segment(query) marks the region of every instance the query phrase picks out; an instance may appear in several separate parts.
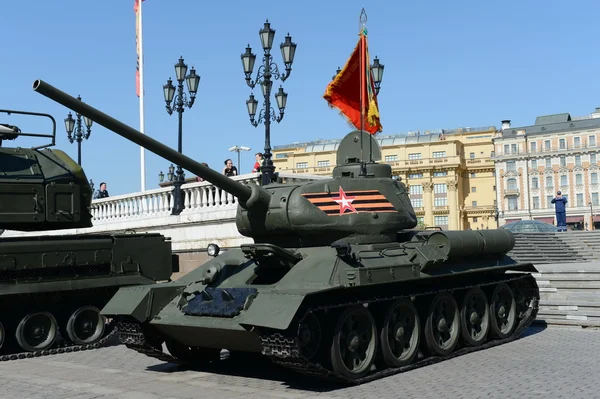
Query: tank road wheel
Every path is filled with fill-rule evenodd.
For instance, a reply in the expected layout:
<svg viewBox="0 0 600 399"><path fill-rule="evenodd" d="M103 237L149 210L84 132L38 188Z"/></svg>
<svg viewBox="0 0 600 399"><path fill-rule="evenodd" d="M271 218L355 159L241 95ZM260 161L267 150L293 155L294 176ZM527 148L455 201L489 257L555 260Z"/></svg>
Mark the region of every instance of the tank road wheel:
<svg viewBox="0 0 600 399"><path fill-rule="evenodd" d="M165 342L167 348L170 354L183 362L191 366L202 366L207 364L211 361L216 361L220 360L220 349L188 346L172 339L166 339Z"/></svg>
<svg viewBox="0 0 600 399"><path fill-rule="evenodd" d="M485 342L489 327L490 322L488 302L483 290L479 286L468 290L465 294L460 312L461 332L464 343L470 346L476 346Z"/></svg>
<svg viewBox="0 0 600 399"><path fill-rule="evenodd" d="M377 331L374 319L369 310L361 305L357 305L346 309L339 317L336 323L330 353L333 371L351 379L357 379L362 377L369 372L374 362L377 351Z"/></svg>
<svg viewBox="0 0 600 399"><path fill-rule="evenodd" d="M322 339L322 332L320 322L314 314L310 313L300 322L298 329L298 342L303 354L307 359L311 359L318 351L320 347Z"/></svg>
<svg viewBox="0 0 600 399"><path fill-rule="evenodd" d="M491 321L491 331L494 336L501 339L509 336L516 325L516 302L511 288L506 283L500 283L495 287L491 297L490 305Z"/></svg>
<svg viewBox="0 0 600 399"><path fill-rule="evenodd" d="M432 300L426 320L424 334L427 348L431 354L444 356L452 352L457 345L460 334L460 322L458 306L455 299L450 293L443 292L436 295Z"/></svg>
<svg viewBox="0 0 600 399"><path fill-rule="evenodd" d="M82 345L94 343L102 337L105 329L105 319L97 308L92 306L84 306L76 310L70 317L66 326L66 331L69 338L74 343Z"/></svg>
<svg viewBox="0 0 600 399"><path fill-rule="evenodd" d="M49 312L40 312L26 315L19 323L16 330L16 338L19 345L26 351L35 351L47 349L53 345L57 337L57 323L55 318Z"/></svg>
<svg viewBox="0 0 600 399"><path fill-rule="evenodd" d="M392 303L387 309L384 318L384 322L380 334L380 341L384 363L393 367L399 367L410 364L418 354L421 333L419 316L415 307L411 301L403 300L399 300Z"/></svg>

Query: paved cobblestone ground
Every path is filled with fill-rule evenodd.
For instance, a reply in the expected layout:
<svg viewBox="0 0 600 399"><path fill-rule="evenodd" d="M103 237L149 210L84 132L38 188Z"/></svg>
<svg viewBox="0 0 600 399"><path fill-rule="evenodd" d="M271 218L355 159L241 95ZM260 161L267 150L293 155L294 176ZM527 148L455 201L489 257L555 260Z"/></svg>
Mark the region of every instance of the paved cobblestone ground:
<svg viewBox="0 0 600 399"><path fill-rule="evenodd" d="M278 398L295 399L360 398L565 398L600 398L600 331L553 327L541 328L528 329L526 336L517 341L362 385L342 388L314 381L263 363L259 361L223 360L223 367L209 372L188 370L175 365L162 363L120 346L115 346L97 350L0 363L0 398L14 399L53 398L89 399L96 398L139 399L217 398L222 399Z"/></svg>

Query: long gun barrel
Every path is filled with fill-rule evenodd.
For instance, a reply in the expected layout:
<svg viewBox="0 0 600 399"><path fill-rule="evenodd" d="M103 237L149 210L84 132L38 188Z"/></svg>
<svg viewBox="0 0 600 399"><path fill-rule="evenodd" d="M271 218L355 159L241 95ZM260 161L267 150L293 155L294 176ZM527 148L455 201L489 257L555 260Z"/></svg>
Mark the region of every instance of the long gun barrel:
<svg viewBox="0 0 600 399"><path fill-rule="evenodd" d="M39 79L33 83L33 90L76 112L85 116L104 127L164 158L184 168L210 182L237 197L244 208L250 207L257 201L264 203L269 201L269 193L257 185L247 186L237 182L206 166L182 154L133 128L113 118Z"/></svg>

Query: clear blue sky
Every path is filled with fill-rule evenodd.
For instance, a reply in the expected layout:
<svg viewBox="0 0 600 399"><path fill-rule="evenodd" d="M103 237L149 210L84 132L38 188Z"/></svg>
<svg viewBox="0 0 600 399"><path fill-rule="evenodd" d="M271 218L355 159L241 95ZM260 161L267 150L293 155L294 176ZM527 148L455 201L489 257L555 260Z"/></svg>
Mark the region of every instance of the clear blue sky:
<svg viewBox="0 0 600 399"><path fill-rule="evenodd" d="M591 1L564 2L553 0L540 2L430 1L425 2L357 1L250 2L246 1L146 0L143 7L146 108L146 133L175 149L177 145L177 117L166 114L162 88L168 77L175 77L173 66L181 55L202 77L195 105L184 113L184 153L221 170L224 159L237 157L226 149L236 144L252 147L252 153L243 153L241 173L247 173L253 165L253 153L264 148L264 127L253 128L249 123L245 103L251 91L244 81L240 56L249 42L256 54L262 54L258 32L267 17L276 31L276 47L288 31L298 46L292 74L283 86L289 95L286 115L282 123L272 126L272 145L325 138L340 138L350 130L344 119L321 98L336 68L344 65L357 40L358 18L363 5L368 13L370 57L378 56L386 67L379 99L384 135L414 130L499 125L501 119L511 119L514 125L532 124L538 115L563 112L584 116L600 105L600 59L598 49L600 3ZM33 80L40 78L128 124L139 129L139 101L135 93L135 20L132 0L81 1L77 0L45 1L6 1L2 8L2 47L0 108L23 109L51 113L57 120L57 146L76 159L76 145L67 142L63 120L68 110L31 90ZM139 147L102 127L94 126L90 139L83 143L83 167L94 182L107 181L112 196L140 190ZM170 163L146 151L146 188L157 188L159 170L165 171ZM280 52L275 51L275 61L282 66Z"/></svg>

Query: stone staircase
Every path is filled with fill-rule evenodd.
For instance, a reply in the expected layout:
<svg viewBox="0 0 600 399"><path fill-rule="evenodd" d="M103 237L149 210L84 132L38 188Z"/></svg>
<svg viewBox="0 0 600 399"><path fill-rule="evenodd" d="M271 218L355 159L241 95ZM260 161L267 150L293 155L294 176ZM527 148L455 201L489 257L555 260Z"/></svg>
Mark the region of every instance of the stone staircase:
<svg viewBox="0 0 600 399"><path fill-rule="evenodd" d="M587 263L536 264L539 273L534 274L540 290L540 308L538 313L537 320L544 321L549 324L570 325L600 328L600 262Z"/></svg>
<svg viewBox="0 0 600 399"><path fill-rule="evenodd" d="M515 233L516 242L515 246L508 255L519 262L528 262L533 263L539 272L534 274L540 289L540 309L536 320L555 325L569 325L600 328L600 231L570 231L566 232L528 233Z"/></svg>
<svg viewBox="0 0 600 399"><path fill-rule="evenodd" d="M559 233L557 232L535 233L515 233L516 242L515 247L507 254L519 262L531 262L537 265L543 264L594 262L600 261L600 230L596 231L575 231Z"/></svg>

